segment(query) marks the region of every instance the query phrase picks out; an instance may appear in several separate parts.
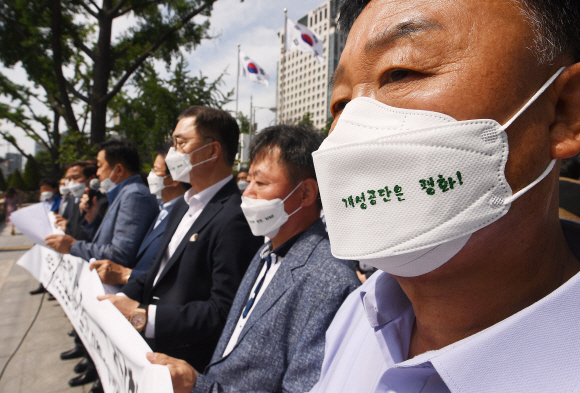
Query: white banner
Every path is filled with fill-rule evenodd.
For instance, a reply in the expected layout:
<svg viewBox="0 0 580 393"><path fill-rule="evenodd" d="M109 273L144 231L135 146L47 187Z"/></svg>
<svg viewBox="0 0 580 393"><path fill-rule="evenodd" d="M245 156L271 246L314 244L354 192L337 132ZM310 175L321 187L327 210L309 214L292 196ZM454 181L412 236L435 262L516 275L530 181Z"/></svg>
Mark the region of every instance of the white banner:
<svg viewBox="0 0 580 393"><path fill-rule="evenodd" d="M90 271L88 261L68 255L63 255L42 246L36 245L21 257L17 264L25 268L47 288L59 302L94 362L106 393L172 393L173 389L169 369L165 366L153 365L146 358L146 353L152 351L145 341L122 314L108 301L98 301L96 297L105 293L96 271Z"/></svg>

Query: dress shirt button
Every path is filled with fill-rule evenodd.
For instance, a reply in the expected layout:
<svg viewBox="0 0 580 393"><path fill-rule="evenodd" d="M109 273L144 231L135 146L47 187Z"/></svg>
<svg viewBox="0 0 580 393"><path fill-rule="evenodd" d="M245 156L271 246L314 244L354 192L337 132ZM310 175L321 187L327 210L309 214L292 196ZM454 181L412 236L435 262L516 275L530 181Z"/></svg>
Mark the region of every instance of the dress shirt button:
<svg viewBox="0 0 580 393"><path fill-rule="evenodd" d="M397 391L391 389L391 390L386 391L385 393L397 393Z"/></svg>

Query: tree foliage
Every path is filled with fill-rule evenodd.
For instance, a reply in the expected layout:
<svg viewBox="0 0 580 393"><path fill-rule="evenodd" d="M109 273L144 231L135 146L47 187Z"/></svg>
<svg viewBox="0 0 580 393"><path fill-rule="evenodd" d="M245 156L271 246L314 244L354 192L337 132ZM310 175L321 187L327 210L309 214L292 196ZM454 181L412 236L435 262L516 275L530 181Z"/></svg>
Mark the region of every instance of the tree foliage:
<svg viewBox="0 0 580 393"><path fill-rule="evenodd" d="M41 172L40 166L34 158L31 158L27 160L22 177L26 186L25 190L29 191L33 191L39 188L39 184L43 176Z"/></svg>
<svg viewBox="0 0 580 393"><path fill-rule="evenodd" d="M26 191L28 186L27 185L23 178L19 169L16 169L13 174L12 173L9 177L8 186L13 187L18 190L25 191Z"/></svg>
<svg viewBox="0 0 580 393"><path fill-rule="evenodd" d="M238 112L237 117L238 122L240 125L240 132L244 134L250 134L250 119L241 112Z"/></svg>
<svg viewBox="0 0 580 393"><path fill-rule="evenodd" d="M325 137L329 134L334 120L332 117L328 117L326 121L326 123L322 130L321 130L323 134Z"/></svg>
<svg viewBox="0 0 580 393"><path fill-rule="evenodd" d="M6 191L8 187L7 184L6 180L4 176L4 174L1 168L0 169L0 191Z"/></svg>
<svg viewBox="0 0 580 393"><path fill-rule="evenodd" d="M159 59L168 64L185 49L191 52L208 34L209 23L207 19L199 24L195 16L210 16L214 0L51 0L1 0L0 5L0 63L6 67L22 66L35 90L9 83L4 75L0 80L0 95L12 103L0 106L0 118L21 129L46 148L51 155L54 172L58 170L58 158L61 153L61 118L66 125L66 131L70 138L84 147L104 141L107 130L107 117L109 104L135 73L149 59ZM127 23L128 16L132 24L119 36L113 37L113 23ZM0 129L0 135L20 149L16 141L7 129Z"/></svg>
<svg viewBox="0 0 580 393"><path fill-rule="evenodd" d="M310 112L306 112L298 124L301 125L305 125L311 127L315 126L312 120L312 115Z"/></svg>
<svg viewBox="0 0 580 393"><path fill-rule="evenodd" d="M136 144L143 162L144 170L148 171L155 156L155 148L169 139L175 127L178 115L184 109L193 105L199 105L220 108L230 101L234 91L224 93L219 88L222 84L222 76L211 82L204 76L191 76L187 70L188 64L182 56L167 79L162 79L151 63L147 62L136 75L131 84L134 91L131 95L124 93L119 95L113 100L111 107L116 114L118 123L113 129L118 132L120 136L131 141Z"/></svg>

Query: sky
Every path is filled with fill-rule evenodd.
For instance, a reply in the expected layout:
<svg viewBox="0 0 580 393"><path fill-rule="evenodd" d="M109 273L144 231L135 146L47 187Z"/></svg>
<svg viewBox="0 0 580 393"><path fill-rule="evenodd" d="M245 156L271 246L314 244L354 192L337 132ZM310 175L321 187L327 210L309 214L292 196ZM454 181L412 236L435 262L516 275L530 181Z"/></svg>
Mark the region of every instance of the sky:
<svg viewBox="0 0 580 393"><path fill-rule="evenodd" d="M225 71L223 91L230 91L236 87L237 69L237 44L239 43L243 52L254 60L270 77L270 85L266 87L240 77L239 94L239 110L249 117L250 109L250 96L253 96L253 106L268 107L276 107L276 69L280 50L277 33L283 28L284 18L283 8L288 8L288 18L296 20L302 17L310 10L323 3L323 0L243 0L219 0L215 3L210 19L210 32L214 39L205 40L190 53L184 52L192 75L199 75L199 72L213 80ZM256 110L256 120L260 129L274 123L275 114L267 109ZM0 71L16 83L25 84L27 79L25 72L17 68L11 69L0 68ZM34 142L20 131L14 129L13 134L27 153L34 153ZM113 27L116 32L122 31L133 22L129 19L116 22ZM6 142L0 139L0 157L7 151L15 152L15 148L7 146ZM236 105L233 101L223 109L234 111ZM160 73L165 74L165 67L159 63L157 68Z"/></svg>

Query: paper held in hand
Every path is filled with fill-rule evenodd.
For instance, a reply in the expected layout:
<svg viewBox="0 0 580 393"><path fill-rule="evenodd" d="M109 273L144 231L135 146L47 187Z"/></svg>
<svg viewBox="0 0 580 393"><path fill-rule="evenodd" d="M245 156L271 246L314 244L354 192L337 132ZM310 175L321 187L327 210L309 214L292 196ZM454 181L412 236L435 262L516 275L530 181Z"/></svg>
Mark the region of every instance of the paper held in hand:
<svg viewBox="0 0 580 393"><path fill-rule="evenodd" d="M63 231L55 226L56 219L48 204L44 202L41 202L16 211L11 214L10 219L13 225L29 239L36 244L45 245L45 238L50 235L55 234L64 234Z"/></svg>

